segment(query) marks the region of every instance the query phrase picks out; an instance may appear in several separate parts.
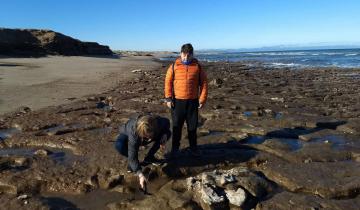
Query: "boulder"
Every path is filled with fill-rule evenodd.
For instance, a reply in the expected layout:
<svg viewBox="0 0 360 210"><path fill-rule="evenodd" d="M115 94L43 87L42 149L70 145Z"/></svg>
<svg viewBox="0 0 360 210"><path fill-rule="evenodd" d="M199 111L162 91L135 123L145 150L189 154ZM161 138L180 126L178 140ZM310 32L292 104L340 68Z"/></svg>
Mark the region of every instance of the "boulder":
<svg viewBox="0 0 360 210"><path fill-rule="evenodd" d="M227 203L226 198L225 196L218 193L215 187L211 185L205 184L200 187L200 191L197 193L200 195L197 195L201 198L200 203L203 209L209 210L214 209L224 209L227 207Z"/></svg>
<svg viewBox="0 0 360 210"><path fill-rule="evenodd" d="M234 190L225 190L225 193L231 205L232 204L236 206L240 206L239 207L243 205L246 199L246 194L244 190L240 188L239 187L236 191Z"/></svg>

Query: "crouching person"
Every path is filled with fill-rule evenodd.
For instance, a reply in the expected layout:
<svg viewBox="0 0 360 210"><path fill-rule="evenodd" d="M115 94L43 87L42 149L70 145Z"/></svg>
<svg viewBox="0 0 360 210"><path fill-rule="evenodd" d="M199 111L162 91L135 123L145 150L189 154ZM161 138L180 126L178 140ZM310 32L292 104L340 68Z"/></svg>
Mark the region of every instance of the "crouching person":
<svg viewBox="0 0 360 210"><path fill-rule="evenodd" d="M140 146L144 146L153 143L153 144L143 161L144 164L153 164L160 165L161 161L154 156L160 147L164 147L166 142L170 138L171 134L170 127L170 121L166 118L154 115L148 114L146 115L141 115L131 118L127 121L125 125L121 126L119 135L116 141L115 146L118 152L123 156L127 157L128 161L128 171L136 173L138 175L141 188L144 189L147 181L144 175L138 158L138 154Z"/></svg>

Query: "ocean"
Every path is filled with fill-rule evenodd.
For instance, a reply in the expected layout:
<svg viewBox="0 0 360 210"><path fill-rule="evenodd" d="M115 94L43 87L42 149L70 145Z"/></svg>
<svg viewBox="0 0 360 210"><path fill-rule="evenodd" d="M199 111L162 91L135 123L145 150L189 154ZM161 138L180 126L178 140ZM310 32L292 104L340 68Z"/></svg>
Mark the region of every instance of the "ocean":
<svg viewBox="0 0 360 210"><path fill-rule="evenodd" d="M331 49L327 50L302 50L280 51L237 52L235 51L203 51L195 53L195 57L201 61L216 62L222 61L233 62L241 61L246 62L260 62L265 66L277 68L284 67L300 68L313 67L329 67L352 68L360 68L360 49ZM170 57L163 58L163 60L171 60L175 58L172 56Z"/></svg>

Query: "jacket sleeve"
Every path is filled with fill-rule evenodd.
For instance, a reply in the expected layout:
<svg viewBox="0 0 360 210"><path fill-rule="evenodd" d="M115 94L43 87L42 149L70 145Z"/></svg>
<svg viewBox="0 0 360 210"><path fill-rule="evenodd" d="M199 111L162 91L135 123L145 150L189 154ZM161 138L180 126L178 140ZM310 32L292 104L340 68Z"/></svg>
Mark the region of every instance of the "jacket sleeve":
<svg viewBox="0 0 360 210"><path fill-rule="evenodd" d="M142 171L141 167L139 163L138 156L139 146L140 146L138 142L137 141L136 137L134 134L130 134L132 135L129 135L128 148L128 163L132 171L136 172L136 174L140 174Z"/></svg>
<svg viewBox="0 0 360 210"><path fill-rule="evenodd" d="M201 82L200 87L200 93L199 102L203 104L206 102L208 93L208 84L206 72L202 69L200 73L200 78Z"/></svg>
<svg viewBox="0 0 360 210"><path fill-rule="evenodd" d="M168 69L166 74L165 81L165 98L167 99L171 99L172 97L172 92L173 84L172 86L173 81L173 77L172 66L174 64L171 64Z"/></svg>

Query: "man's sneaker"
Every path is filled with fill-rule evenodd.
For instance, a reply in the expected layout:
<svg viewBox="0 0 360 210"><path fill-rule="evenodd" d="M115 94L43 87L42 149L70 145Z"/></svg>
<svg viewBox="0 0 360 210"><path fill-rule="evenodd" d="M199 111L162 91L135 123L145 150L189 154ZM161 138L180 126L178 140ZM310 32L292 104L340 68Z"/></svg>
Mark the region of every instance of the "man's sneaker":
<svg viewBox="0 0 360 210"><path fill-rule="evenodd" d="M154 157L150 158L146 158L143 160L143 164L147 165L150 164L157 166L159 166L163 164L163 161L160 160Z"/></svg>
<svg viewBox="0 0 360 210"><path fill-rule="evenodd" d="M197 149L191 149L190 152L191 155L195 157L200 157L201 156L201 152Z"/></svg>
<svg viewBox="0 0 360 210"><path fill-rule="evenodd" d="M128 174L129 173L132 173L133 172L130 166L128 164L127 169Z"/></svg>

